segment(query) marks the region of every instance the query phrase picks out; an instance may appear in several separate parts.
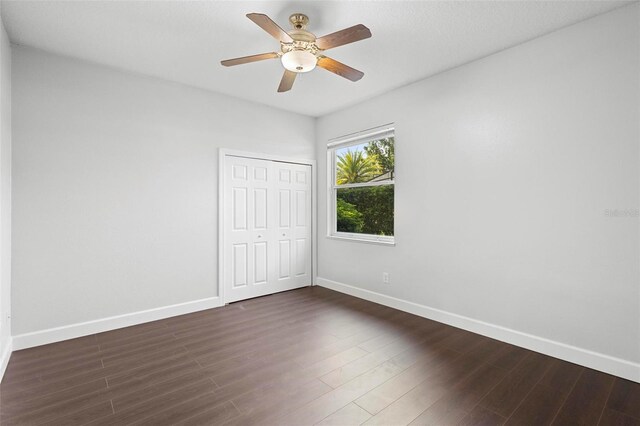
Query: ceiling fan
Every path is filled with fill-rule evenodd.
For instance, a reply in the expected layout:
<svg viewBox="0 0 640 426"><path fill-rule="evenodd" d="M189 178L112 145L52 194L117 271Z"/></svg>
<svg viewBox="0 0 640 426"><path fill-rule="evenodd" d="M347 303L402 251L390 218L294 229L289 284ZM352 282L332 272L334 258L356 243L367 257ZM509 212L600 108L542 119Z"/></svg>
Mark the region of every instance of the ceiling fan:
<svg viewBox="0 0 640 426"><path fill-rule="evenodd" d="M365 39L371 37L371 32L366 26L359 24L318 38L305 29L309 21L306 15L299 13L292 14L288 19L294 28L287 33L265 14L252 13L245 15L251 20L280 42L281 51L260 54L220 61L223 66L232 66L269 59L280 58L285 70L277 92L285 92L291 89L298 73L305 73L311 71L318 66L338 75L355 82L361 79L364 73L323 55L324 51L333 48Z"/></svg>

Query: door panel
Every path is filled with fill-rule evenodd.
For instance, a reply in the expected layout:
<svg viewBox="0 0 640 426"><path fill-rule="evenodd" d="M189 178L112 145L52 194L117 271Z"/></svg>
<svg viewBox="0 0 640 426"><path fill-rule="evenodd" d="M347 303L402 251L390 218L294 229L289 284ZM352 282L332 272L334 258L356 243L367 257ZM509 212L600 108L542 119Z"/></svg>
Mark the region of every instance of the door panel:
<svg viewBox="0 0 640 426"><path fill-rule="evenodd" d="M234 230L242 230L246 229L247 225L247 203L246 188L233 188L233 226Z"/></svg>
<svg viewBox="0 0 640 426"><path fill-rule="evenodd" d="M296 276L300 276L306 274L306 262L307 258L306 254L308 250L307 245L308 239L296 239L296 251L295 255L296 263L296 267L295 272Z"/></svg>
<svg viewBox="0 0 640 426"><path fill-rule="evenodd" d="M223 230L224 234L223 269L223 282L225 303L310 285L311 281L311 166L229 156L225 156Z"/></svg>
<svg viewBox="0 0 640 426"><path fill-rule="evenodd" d="M291 208L290 203L290 190L279 190L279 209L278 213L279 217L279 224L280 228L288 228L290 225L290 212Z"/></svg>
<svg viewBox="0 0 640 426"><path fill-rule="evenodd" d="M300 190L296 190L296 226L300 227L304 227L307 225L306 220L308 214L306 203L306 191Z"/></svg>
<svg viewBox="0 0 640 426"><path fill-rule="evenodd" d="M297 171L296 174L296 183L299 184L306 184L307 180L307 175L306 171Z"/></svg>
<svg viewBox="0 0 640 426"><path fill-rule="evenodd" d="M290 240L279 240L279 249L278 253L279 263L279 279L286 279L290 277Z"/></svg>
<svg viewBox="0 0 640 426"><path fill-rule="evenodd" d="M267 229L267 200L268 192L266 188L255 188L254 191L254 219L255 217L254 228L257 230Z"/></svg>
<svg viewBox="0 0 640 426"><path fill-rule="evenodd" d="M288 183L290 182L290 178L291 172L289 169L281 168L279 170L279 182L284 183Z"/></svg>
<svg viewBox="0 0 640 426"><path fill-rule="evenodd" d="M267 241L259 242L254 244L254 284L260 284L267 283L268 274L267 251Z"/></svg>
<svg viewBox="0 0 640 426"><path fill-rule="evenodd" d="M232 253L233 271L233 287L243 287L247 285L247 270L248 266L247 261L247 244L234 244Z"/></svg>
<svg viewBox="0 0 640 426"><path fill-rule="evenodd" d="M254 179L258 181L260 180L265 181L267 180L267 168L265 167L255 167L254 170Z"/></svg>
<svg viewBox="0 0 640 426"><path fill-rule="evenodd" d="M233 178L236 179L246 180L247 176L247 166L243 165L234 165L233 168Z"/></svg>

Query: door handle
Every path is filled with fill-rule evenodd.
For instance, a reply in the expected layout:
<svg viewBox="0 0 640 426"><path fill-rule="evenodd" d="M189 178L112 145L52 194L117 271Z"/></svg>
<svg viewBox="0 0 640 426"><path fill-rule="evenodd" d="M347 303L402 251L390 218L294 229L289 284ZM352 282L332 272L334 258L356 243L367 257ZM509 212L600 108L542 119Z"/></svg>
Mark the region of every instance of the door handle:
<svg viewBox="0 0 640 426"><path fill-rule="evenodd" d="M257 238L262 238L262 235L258 235Z"/></svg>

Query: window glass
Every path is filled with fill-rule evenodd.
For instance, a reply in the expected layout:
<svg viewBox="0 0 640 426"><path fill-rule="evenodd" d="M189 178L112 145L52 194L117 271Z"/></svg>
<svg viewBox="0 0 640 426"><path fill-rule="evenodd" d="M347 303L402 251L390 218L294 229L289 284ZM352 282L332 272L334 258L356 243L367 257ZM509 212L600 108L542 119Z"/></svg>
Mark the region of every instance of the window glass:
<svg viewBox="0 0 640 426"><path fill-rule="evenodd" d="M337 209L337 232L390 236L394 236L394 185L384 185L369 187L341 188L337 189L336 205Z"/></svg>
<svg viewBox="0 0 640 426"><path fill-rule="evenodd" d="M335 150L336 168L335 174L336 180L335 185L342 185L354 183L377 182L393 181L395 155L394 150L394 138L390 137L365 143L338 148Z"/></svg>
<svg viewBox="0 0 640 426"><path fill-rule="evenodd" d="M384 137L364 142L352 141L347 145L338 146L329 150L333 161L332 204L333 215L332 234L337 236L370 239L381 241L392 242L394 234L394 204L395 138L387 133Z"/></svg>

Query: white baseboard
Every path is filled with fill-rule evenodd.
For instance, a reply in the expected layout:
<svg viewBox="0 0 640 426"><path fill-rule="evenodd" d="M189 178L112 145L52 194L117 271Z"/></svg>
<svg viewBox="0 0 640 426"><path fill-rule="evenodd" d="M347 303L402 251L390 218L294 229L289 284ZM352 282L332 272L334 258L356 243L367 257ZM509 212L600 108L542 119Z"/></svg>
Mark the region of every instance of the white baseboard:
<svg viewBox="0 0 640 426"><path fill-rule="evenodd" d="M317 277L317 285L400 310L482 335L511 344L600 371L640 383L640 364L625 360L529 334L422 305L356 287L319 277Z"/></svg>
<svg viewBox="0 0 640 426"><path fill-rule="evenodd" d="M0 383L1 383L9 361L12 350L12 338L8 337L6 344L0 354Z"/></svg>
<svg viewBox="0 0 640 426"><path fill-rule="evenodd" d="M131 313L80 323L13 336L13 350L19 350L93 334L167 318L222 306L223 304L219 297L213 297L204 299Z"/></svg>

